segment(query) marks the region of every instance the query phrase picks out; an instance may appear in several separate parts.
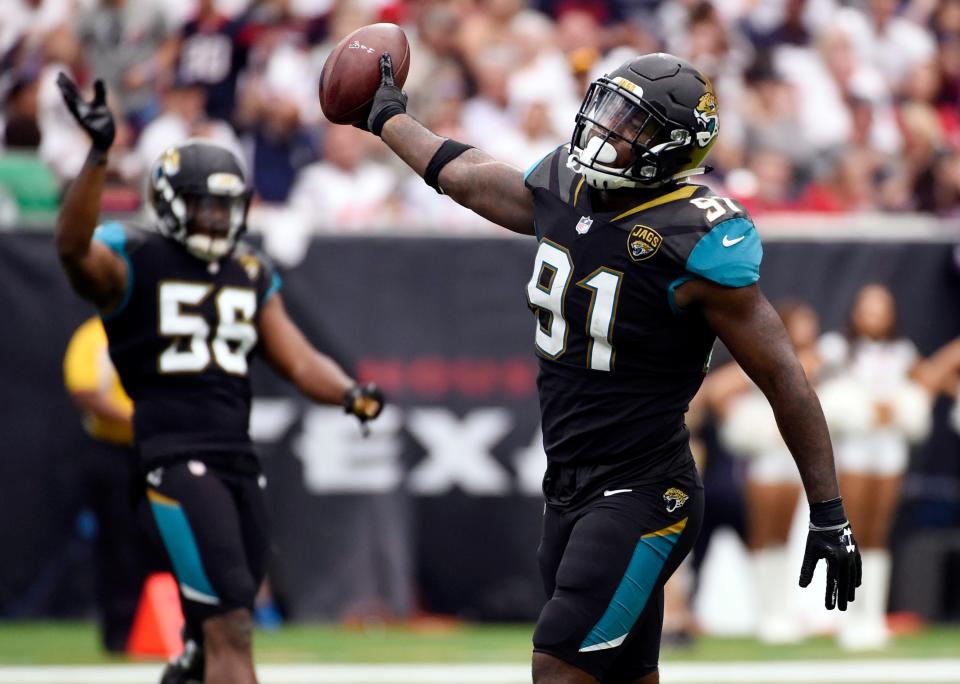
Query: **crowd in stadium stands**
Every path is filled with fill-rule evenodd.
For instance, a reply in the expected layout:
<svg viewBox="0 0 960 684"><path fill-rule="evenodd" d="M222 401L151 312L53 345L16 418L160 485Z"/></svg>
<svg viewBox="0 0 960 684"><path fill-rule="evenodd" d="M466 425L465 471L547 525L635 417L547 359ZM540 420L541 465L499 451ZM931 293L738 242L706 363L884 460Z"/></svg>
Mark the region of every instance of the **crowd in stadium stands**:
<svg viewBox="0 0 960 684"><path fill-rule="evenodd" d="M319 110L316 85L325 57L342 37L362 25L382 20L402 24L411 40L412 66L406 86L412 113L437 133L472 143L524 169L569 136L586 83L635 53L665 50L689 59L714 80L720 102L722 134L710 160L715 169L704 181L743 202L753 212L923 212L946 216L960 213L960 0L218 0L6 0L0 31L0 132L0 224L48 219L56 209L60 187L78 171L88 144L66 111L53 81L63 70L85 85L102 76L122 122L111 159L111 184L103 203L108 211L137 211L144 172L165 147L190 136L208 136L241 152L258 195L253 225L284 223L284 239L321 232L384 231L395 225L438 231L489 231L489 225L431 190L396 161L373 135L325 123Z"/></svg>

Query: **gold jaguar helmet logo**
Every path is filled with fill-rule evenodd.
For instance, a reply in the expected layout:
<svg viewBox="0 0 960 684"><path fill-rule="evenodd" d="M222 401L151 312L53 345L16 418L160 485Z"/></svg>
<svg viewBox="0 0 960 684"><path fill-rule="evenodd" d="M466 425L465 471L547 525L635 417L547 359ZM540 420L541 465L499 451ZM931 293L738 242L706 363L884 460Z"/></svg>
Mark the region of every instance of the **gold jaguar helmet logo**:
<svg viewBox="0 0 960 684"><path fill-rule="evenodd" d="M667 512L672 512L683 506L689 498L686 493L679 489L671 487L664 493L662 498L667 502L666 509Z"/></svg>
<svg viewBox="0 0 960 684"><path fill-rule="evenodd" d="M694 113L698 124L696 135L697 144L701 147L707 147L713 140L719 132L719 120L718 103L714 93L707 91L700 97Z"/></svg>

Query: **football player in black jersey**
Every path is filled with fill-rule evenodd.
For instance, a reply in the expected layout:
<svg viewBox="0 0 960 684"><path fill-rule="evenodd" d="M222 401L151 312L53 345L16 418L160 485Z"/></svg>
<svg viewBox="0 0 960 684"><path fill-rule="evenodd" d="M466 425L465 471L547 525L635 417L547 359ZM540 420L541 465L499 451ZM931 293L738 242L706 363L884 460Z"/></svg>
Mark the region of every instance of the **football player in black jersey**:
<svg viewBox="0 0 960 684"><path fill-rule="evenodd" d="M255 350L309 398L324 404L340 404L363 422L378 416L384 399L375 385L358 386L334 361L316 350L288 317L280 293L281 279L265 256L242 240L250 196L239 162L227 149L195 139L168 149L149 174L149 203L157 217L156 230L113 222L97 227L108 152L114 137L114 125L100 80L93 101L85 101L66 75L57 80L67 106L93 141L87 161L67 192L58 218L56 240L59 257L74 289L99 308L107 333L111 358L134 405L134 438L145 476L146 494L179 586L188 638L184 656L168 665L162 683L195 682L245 684L255 682L251 645L253 599L265 575L268 555L263 489L266 485L248 434L251 393L247 364Z"/></svg>
<svg viewBox="0 0 960 684"><path fill-rule="evenodd" d="M663 53L636 57L590 85L576 118L572 139L523 172L470 146L440 138L406 114L406 97L394 83L389 54L381 56L381 84L364 127L377 135L435 189L490 220L516 232L536 236L539 245L526 294L535 318L535 345L540 363L538 384L548 465L544 480L545 516L539 559L548 599L534 632L533 679L536 684L595 682L657 683L663 584L689 551L704 516L702 488L691 457L683 414L707 371L715 337L719 337L768 398L802 476L811 507L810 530L799 584L808 585L819 558L827 560L827 607L845 609L860 581L860 558L840 499L829 437L820 405L798 361L780 320L757 286L762 248L752 221L738 203L687 181L700 172L719 131L719 109L712 85L692 64Z"/></svg>

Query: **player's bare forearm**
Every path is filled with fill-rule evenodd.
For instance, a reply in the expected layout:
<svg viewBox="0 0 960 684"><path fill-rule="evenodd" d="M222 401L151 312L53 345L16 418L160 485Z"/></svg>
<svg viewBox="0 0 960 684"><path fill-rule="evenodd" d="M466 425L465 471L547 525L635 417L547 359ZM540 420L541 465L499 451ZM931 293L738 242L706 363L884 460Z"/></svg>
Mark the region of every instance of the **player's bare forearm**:
<svg viewBox="0 0 960 684"><path fill-rule="evenodd" d="M326 404L340 404L354 382L336 362L313 347L300 330L289 317L279 294L275 294L266 303L260 316L259 331L265 358L276 371L291 382L306 396L316 402Z"/></svg>
<svg viewBox="0 0 960 684"><path fill-rule="evenodd" d="M104 246L92 240L99 216L101 195L106 175L107 153L92 148L79 174L69 186L58 214L55 238L58 255L74 289L83 297L92 301L103 310L119 302L125 284L126 264Z"/></svg>
<svg viewBox="0 0 960 684"><path fill-rule="evenodd" d="M831 444L827 427L819 401L805 374L779 317L773 308L755 285L743 288L727 288L704 281L692 281L686 293L691 300L699 304L707 321L743 369L764 393L771 405L784 440L798 466L808 499L812 503L830 500L839 496L839 492Z"/></svg>
<svg viewBox="0 0 960 684"><path fill-rule="evenodd" d="M100 201L106 175L107 161L107 153L91 149L78 176L70 183L59 212L56 231L56 245L61 259L65 264L72 264L81 259L88 253L93 233L98 221L100 210Z"/></svg>
<svg viewBox="0 0 960 684"><path fill-rule="evenodd" d="M444 166L439 175L439 185L453 200L487 219L512 231L528 235L533 234L533 194L524 186L522 170L497 160L481 150L475 148L467 151ZM381 137L385 143L419 175L423 176L431 159L446 139L435 134L407 114L401 114L391 118L384 126Z"/></svg>

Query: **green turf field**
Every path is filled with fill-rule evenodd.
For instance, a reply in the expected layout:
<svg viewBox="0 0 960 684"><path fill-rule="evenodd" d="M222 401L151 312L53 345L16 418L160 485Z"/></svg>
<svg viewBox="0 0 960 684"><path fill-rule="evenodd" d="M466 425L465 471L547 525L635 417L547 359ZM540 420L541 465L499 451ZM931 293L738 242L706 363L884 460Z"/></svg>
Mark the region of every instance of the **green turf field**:
<svg viewBox="0 0 960 684"><path fill-rule="evenodd" d="M424 628L392 627L359 630L325 625L286 626L274 632L259 631L256 636L257 661L263 663L526 663L530 653L531 625L449 626ZM109 657L100 652L95 628L91 624L70 622L43 623L9 622L0 624L0 665L51 664L71 664L123 662L124 658ZM801 645L784 647L767 647L747 638L702 637L689 649L664 651L661 662L797 660L843 659L849 656L825 638L813 639ZM857 658L956 658L960 653L960 627L937 627L899 638L881 654L859 654Z"/></svg>

